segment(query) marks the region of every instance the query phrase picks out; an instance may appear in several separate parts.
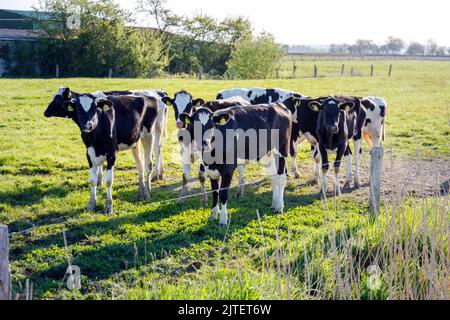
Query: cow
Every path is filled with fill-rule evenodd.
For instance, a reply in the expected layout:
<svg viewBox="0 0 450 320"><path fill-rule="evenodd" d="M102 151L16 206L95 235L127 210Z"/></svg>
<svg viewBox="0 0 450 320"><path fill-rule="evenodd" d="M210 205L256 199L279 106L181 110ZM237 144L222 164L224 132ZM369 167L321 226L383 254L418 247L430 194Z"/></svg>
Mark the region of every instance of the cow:
<svg viewBox="0 0 450 320"><path fill-rule="evenodd" d="M214 112L206 108L195 109L192 114L182 113L179 118L186 127L189 134L196 139L195 147L202 155L202 162L210 179L213 193L212 213L210 219L214 220L218 218L220 213L219 225L225 226L229 223L227 209L228 194L233 174L238 165L250 161L258 161L265 157L269 156L274 166L271 177L273 191L272 204L272 210L276 213L282 213L284 206L283 198L286 181L286 159L289 153L292 124L292 114L284 105L280 104L264 104L244 107L236 106ZM256 141L251 142L246 133L253 131ZM195 128L201 128L200 133L196 135ZM229 138L227 130L231 130L232 134ZM220 198L221 208L218 207Z"/></svg>
<svg viewBox="0 0 450 320"><path fill-rule="evenodd" d="M158 89L152 90L136 90L98 91L92 94L98 98L110 96L131 95L139 94L150 97L154 97L157 99L158 107L158 118L156 119L155 130L155 140L154 145L156 162L155 160L155 168L152 172L152 181L163 180L164 168L162 146L162 136L167 137L167 106L162 101L162 97L167 96L165 91ZM71 99L76 99L79 95L79 93L72 91L67 87L61 87L56 93L44 113L45 117L56 117L69 118L76 122L77 120L73 111L67 108L71 103ZM102 177L102 167L99 171L99 176ZM101 184L101 177L99 180L99 187Z"/></svg>
<svg viewBox="0 0 450 320"><path fill-rule="evenodd" d="M361 101L366 109L367 114L363 129L363 136L365 140L368 144L370 149L373 147L381 147L381 141L385 141L385 124L386 120L387 104L386 100L380 97L374 97L370 96L368 97L364 97Z"/></svg>
<svg viewBox="0 0 450 320"><path fill-rule="evenodd" d="M361 149L362 126L363 127L366 115L366 111L364 107L361 103L361 99L357 97L337 97L331 96L322 102L314 101L309 104L312 108L318 112L317 129L317 133L319 148L322 164L322 194L326 198L327 184L327 173L329 168L328 153L332 153L336 152L336 158L334 162L335 174L334 189L336 196L341 194L339 175L340 164L343 156L345 156L346 164L346 178L344 187L349 187L351 182L351 151L348 140L353 139L356 162L356 168L354 184L357 189L360 185L359 164Z"/></svg>
<svg viewBox="0 0 450 320"><path fill-rule="evenodd" d="M292 96L297 98L301 98L304 96L302 94L292 91L276 88L237 88L233 89L222 90L218 93L216 97L218 99L224 99L237 96L241 97L247 101L252 105L272 103L276 103L281 102Z"/></svg>
<svg viewBox="0 0 450 320"><path fill-rule="evenodd" d="M288 106L293 105L296 109L293 114L295 118L292 129L290 154L291 158L291 169L296 179L300 177L297 166L296 157L299 144L306 140L311 144L311 157L313 161L313 170L314 172L313 177L309 182L309 184L314 185L318 183L320 168L320 164L321 160L317 142L318 140L317 132L318 108L314 109L310 104L313 102L323 102L327 97L317 97L319 98L305 97L299 99L295 97L291 97L283 103Z"/></svg>
<svg viewBox="0 0 450 320"><path fill-rule="evenodd" d="M105 181L107 188L107 194L105 210L105 214L112 214L113 208L112 189L116 156L119 151L131 149L135 160L139 175L139 199L146 199L150 198L150 179L152 167L152 148L155 135L155 126L159 111L156 98L138 95L129 95L98 97L92 94L79 94L73 101L73 109L75 120L81 131L82 139L86 147L86 152L90 170L91 193L88 207L88 211L94 211L96 206L96 190L98 183L98 171L106 160L106 168ZM140 150L140 141L144 145L145 160L145 169Z"/></svg>
<svg viewBox="0 0 450 320"><path fill-rule="evenodd" d="M162 98L162 100L165 104L174 108L175 122L178 131L180 150L182 158L183 168L182 181L183 185L180 195L179 203L184 203L184 196L188 193L188 188L187 186L190 179L190 173L192 164L199 158L199 155L191 152L190 144L191 140L183 141L183 130L185 130L185 126L179 118L180 114L185 113L190 113L194 107L199 107L206 102L201 98L193 99L192 95L184 89L175 94L173 99L168 96ZM203 166L201 164L197 175L201 185L201 202L204 206L207 202L207 197L205 184L206 176Z"/></svg>

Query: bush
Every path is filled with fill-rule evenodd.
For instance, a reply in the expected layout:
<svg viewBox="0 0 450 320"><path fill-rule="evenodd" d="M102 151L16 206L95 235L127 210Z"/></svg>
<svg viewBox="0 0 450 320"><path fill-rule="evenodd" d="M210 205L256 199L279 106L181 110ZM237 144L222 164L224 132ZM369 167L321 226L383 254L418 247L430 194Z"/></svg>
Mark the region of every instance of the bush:
<svg viewBox="0 0 450 320"><path fill-rule="evenodd" d="M231 69L233 69L237 78L248 79L265 79L273 77L276 67L283 56L283 51L280 45L276 44L273 36L269 34L263 33L252 40L245 40L237 44L231 55L231 58L227 64L229 73L231 73Z"/></svg>

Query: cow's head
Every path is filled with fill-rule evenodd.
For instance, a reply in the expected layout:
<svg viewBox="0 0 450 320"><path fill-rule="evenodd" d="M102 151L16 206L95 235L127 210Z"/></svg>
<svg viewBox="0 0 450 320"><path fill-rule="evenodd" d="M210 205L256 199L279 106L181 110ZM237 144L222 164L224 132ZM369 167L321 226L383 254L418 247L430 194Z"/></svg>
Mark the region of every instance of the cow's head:
<svg viewBox="0 0 450 320"><path fill-rule="evenodd" d="M192 108L196 106L200 106L204 104L204 100L200 98L193 100L192 95L188 92L184 90L176 93L173 99L167 96L162 98L162 100L166 105L173 106L175 115L176 126L180 129L184 127L183 123L180 119L180 115L183 113L191 114Z"/></svg>
<svg viewBox="0 0 450 320"><path fill-rule="evenodd" d="M215 114L210 110L204 107L200 107L194 111L192 115L185 113L180 114L180 120L186 128L190 135L192 141L195 141L195 146L197 151L204 151L210 149L213 141L213 135L215 126L222 126L227 124L230 119L229 114L225 113L221 113Z"/></svg>
<svg viewBox="0 0 450 320"><path fill-rule="evenodd" d="M113 105L112 101L108 100L104 98L97 98L93 95L89 94L82 94L76 99L75 104L75 110L78 121L80 128L83 132L87 133L91 132L96 129L99 119L99 115L103 112L110 112Z"/></svg>
<svg viewBox="0 0 450 320"><path fill-rule="evenodd" d="M328 134L332 134L337 133L340 127L340 123L345 121L344 117L345 113L341 111L348 111L355 106L354 102L346 101L342 102L333 97L326 99L322 102L314 101L308 104L310 108L316 111L320 111L322 115L322 123L318 124L323 127Z"/></svg>
<svg viewBox="0 0 450 320"><path fill-rule="evenodd" d="M292 95L283 100L282 103L287 107L294 117L295 121L297 117L297 109L300 105L301 101L301 99L293 95Z"/></svg>
<svg viewBox="0 0 450 320"><path fill-rule="evenodd" d="M74 113L73 112L73 106L71 102L72 94L71 90L67 87L61 87L56 93L44 113L44 117L63 117L61 118L73 117Z"/></svg>

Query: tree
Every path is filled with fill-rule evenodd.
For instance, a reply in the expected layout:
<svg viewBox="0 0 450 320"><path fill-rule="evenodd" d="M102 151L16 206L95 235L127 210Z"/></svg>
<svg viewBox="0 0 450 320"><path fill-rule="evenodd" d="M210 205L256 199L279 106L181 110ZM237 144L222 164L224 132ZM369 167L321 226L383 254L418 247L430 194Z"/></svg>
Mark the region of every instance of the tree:
<svg viewBox="0 0 450 320"><path fill-rule="evenodd" d="M438 45L435 40L431 39L430 38L427 42L426 49L426 53L429 55L437 55Z"/></svg>
<svg viewBox="0 0 450 320"><path fill-rule="evenodd" d="M138 29L124 26L130 21L130 14L121 8L112 0L46 0L41 2L41 9L50 12L52 18L44 28L47 36L42 40L42 49L40 53L43 64L47 66L47 73L54 69L54 64L61 65L61 76L107 76L109 68L113 68L114 75L133 77L148 75L149 67L156 68L159 72L167 63L167 56L161 56L162 46L161 41L156 34L150 35L143 35ZM74 29L67 27L68 18L73 14L73 8L77 7L81 8L78 13L80 24Z"/></svg>
<svg viewBox="0 0 450 320"><path fill-rule="evenodd" d="M278 64L283 56L283 50L275 41L273 36L267 33L262 33L251 40L245 40L238 43L235 49L232 53L231 58L227 64L229 70L234 69L236 77L244 79L264 79L272 77Z"/></svg>
<svg viewBox="0 0 450 320"><path fill-rule="evenodd" d="M391 36L387 39L386 44L389 54L396 54L400 53L405 46L405 44L403 40L399 38L396 38Z"/></svg>
<svg viewBox="0 0 450 320"><path fill-rule="evenodd" d="M417 42L411 42L408 47L406 53L410 55L424 55L425 53L425 47L421 44Z"/></svg>

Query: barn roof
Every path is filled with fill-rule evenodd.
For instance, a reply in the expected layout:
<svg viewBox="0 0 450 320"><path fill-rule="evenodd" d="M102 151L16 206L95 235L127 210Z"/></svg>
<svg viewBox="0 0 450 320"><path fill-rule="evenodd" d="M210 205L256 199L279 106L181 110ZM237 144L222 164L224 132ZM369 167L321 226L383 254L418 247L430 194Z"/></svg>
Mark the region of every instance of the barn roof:
<svg viewBox="0 0 450 320"><path fill-rule="evenodd" d="M42 32L32 31L28 30L8 29L0 29L0 41L35 41L42 36Z"/></svg>

